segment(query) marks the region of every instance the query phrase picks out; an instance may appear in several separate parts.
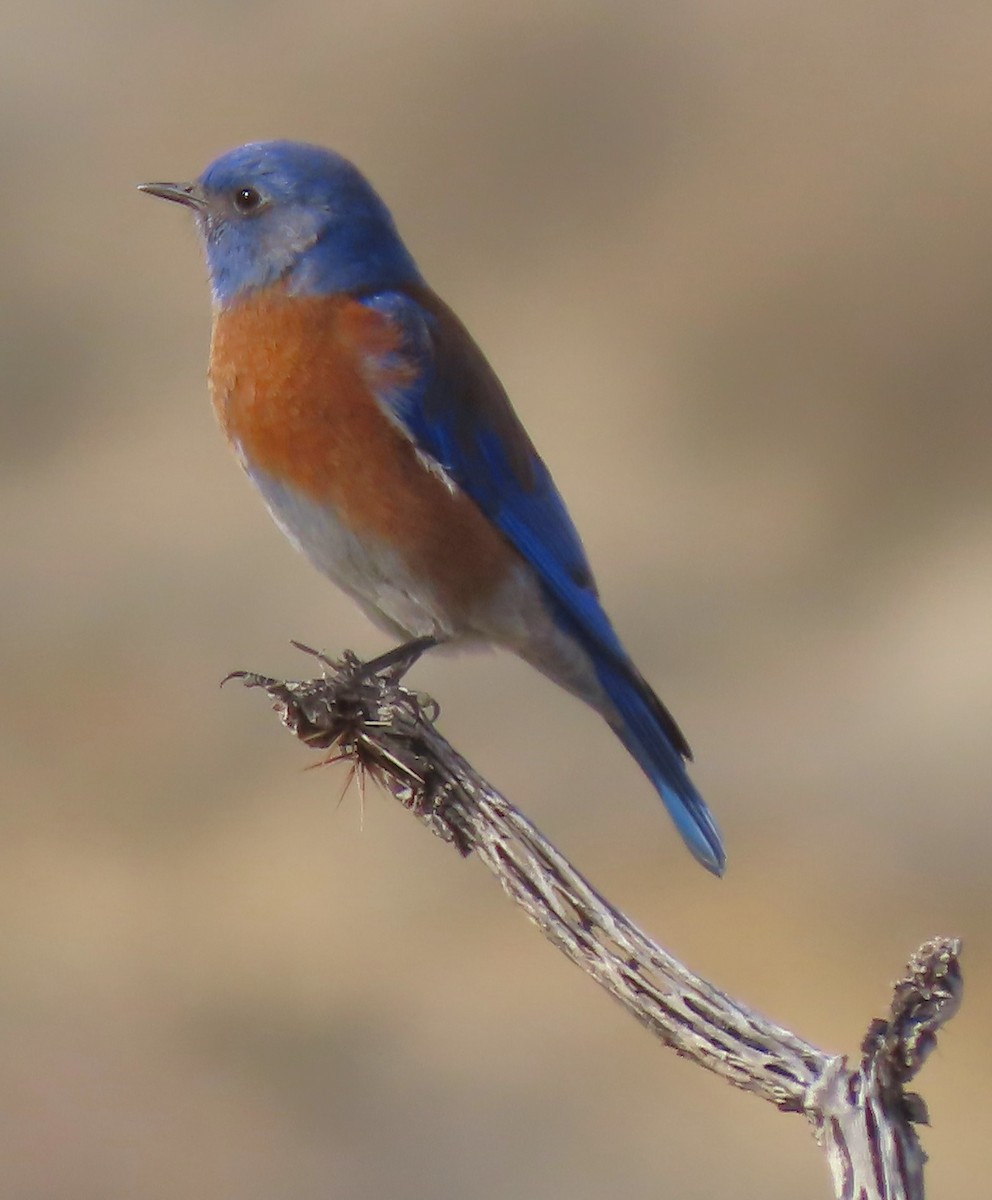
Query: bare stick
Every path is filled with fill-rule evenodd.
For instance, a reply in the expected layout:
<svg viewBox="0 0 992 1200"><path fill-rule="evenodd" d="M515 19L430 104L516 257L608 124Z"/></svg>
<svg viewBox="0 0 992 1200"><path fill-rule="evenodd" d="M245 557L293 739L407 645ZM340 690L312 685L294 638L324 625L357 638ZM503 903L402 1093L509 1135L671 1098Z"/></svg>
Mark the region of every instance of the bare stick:
<svg viewBox="0 0 992 1200"><path fill-rule="evenodd" d="M463 759L436 730L437 705L399 686L404 662L373 675L349 652L337 663L301 645L321 661L324 677L299 683L236 671L246 686L265 689L285 725L309 746L328 751L327 761L345 759L374 778L433 831L465 855L475 853L551 942L610 992L662 1042L740 1088L754 1092L783 1111L805 1114L826 1154L839 1200L924 1200L924 1154L913 1125L928 1121L923 1099L905 1090L935 1045L938 1030L958 1009L962 985L957 938L935 938L921 945L895 988L888 1016L871 1021L856 1067L845 1056L828 1054L725 994L688 970L599 895L542 834Z"/></svg>

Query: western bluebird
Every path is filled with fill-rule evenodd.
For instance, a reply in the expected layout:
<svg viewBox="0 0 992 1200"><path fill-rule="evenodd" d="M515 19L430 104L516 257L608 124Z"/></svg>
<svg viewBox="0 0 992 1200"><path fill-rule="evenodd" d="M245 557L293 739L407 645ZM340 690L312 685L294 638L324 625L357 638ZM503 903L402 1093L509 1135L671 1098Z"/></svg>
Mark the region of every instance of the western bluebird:
<svg viewBox="0 0 992 1200"><path fill-rule="evenodd" d="M379 195L352 164L330 150L275 140L245 145L218 157L193 184L145 183L142 190L192 208L205 249L214 313L209 379L214 407L227 438L283 533L382 627L421 648L438 642L481 643L507 647L602 715L654 785L691 852L708 870L721 875L726 859L716 824L685 771L691 751L674 720L635 668L605 614L581 542L558 492L487 360L453 312L428 288Z"/></svg>

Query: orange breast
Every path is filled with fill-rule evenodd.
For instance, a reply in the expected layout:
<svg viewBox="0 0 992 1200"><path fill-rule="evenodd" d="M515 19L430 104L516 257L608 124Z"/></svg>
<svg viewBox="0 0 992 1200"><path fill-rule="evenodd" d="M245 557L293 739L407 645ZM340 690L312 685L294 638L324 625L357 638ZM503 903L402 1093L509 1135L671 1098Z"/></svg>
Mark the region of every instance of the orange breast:
<svg viewBox="0 0 992 1200"><path fill-rule="evenodd" d="M413 366L384 360L396 346L396 335L386 318L348 297L293 297L273 288L216 314L211 352L210 383L216 413L227 436L254 467L318 503L333 507L339 519L359 537L378 539L395 548L411 572L423 579L442 603L454 613L467 613L492 595L519 557L465 493L452 489L419 458L410 439L388 418L374 397L374 389L400 386L412 377Z"/></svg>

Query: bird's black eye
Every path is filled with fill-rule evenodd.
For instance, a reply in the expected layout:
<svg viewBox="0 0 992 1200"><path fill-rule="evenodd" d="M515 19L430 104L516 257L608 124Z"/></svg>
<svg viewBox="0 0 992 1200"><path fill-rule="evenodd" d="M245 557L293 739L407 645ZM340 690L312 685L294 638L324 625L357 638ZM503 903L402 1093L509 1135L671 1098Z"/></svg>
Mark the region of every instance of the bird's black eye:
<svg viewBox="0 0 992 1200"><path fill-rule="evenodd" d="M262 204L262 197L256 189L250 186L245 186L236 190L233 197L234 206L239 213L247 215L257 210Z"/></svg>

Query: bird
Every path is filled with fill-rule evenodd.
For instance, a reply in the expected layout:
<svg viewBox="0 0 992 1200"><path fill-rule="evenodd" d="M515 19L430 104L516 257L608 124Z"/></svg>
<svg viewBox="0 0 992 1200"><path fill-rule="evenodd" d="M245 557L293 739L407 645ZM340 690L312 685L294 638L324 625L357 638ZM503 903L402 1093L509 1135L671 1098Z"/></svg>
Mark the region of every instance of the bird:
<svg viewBox="0 0 992 1200"><path fill-rule="evenodd" d="M213 319L208 379L213 406L226 439L284 535L382 628L401 641L411 660L434 644L495 646L509 650L601 714L648 778L694 857L715 876L724 874L725 854L719 829L686 770L692 752L677 723L633 664L605 612L582 543L547 467L520 422L497 375L460 319L427 284L380 196L356 166L338 152L302 142L272 139L240 145L217 158L191 183L141 183L140 191L186 206L195 217L211 286Z"/></svg>

